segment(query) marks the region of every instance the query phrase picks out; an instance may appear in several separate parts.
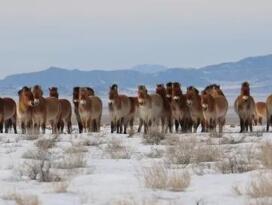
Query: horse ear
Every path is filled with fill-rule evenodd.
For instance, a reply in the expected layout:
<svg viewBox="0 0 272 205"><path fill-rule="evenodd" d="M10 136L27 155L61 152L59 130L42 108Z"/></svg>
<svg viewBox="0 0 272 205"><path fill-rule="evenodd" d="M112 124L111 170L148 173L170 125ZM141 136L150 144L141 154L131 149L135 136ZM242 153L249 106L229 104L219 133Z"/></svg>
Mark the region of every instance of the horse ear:
<svg viewBox="0 0 272 205"><path fill-rule="evenodd" d="M51 89L53 88L48 88L49 91L53 90Z"/></svg>
<svg viewBox="0 0 272 205"><path fill-rule="evenodd" d="M22 92L22 90L21 88L18 92L19 97L20 96Z"/></svg>

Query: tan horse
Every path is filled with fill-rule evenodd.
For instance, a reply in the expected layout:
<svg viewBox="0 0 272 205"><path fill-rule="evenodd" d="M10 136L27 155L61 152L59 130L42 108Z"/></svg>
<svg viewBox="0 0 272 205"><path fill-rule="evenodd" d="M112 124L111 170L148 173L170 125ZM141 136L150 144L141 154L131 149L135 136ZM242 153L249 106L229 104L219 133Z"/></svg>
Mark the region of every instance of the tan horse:
<svg viewBox="0 0 272 205"><path fill-rule="evenodd" d="M52 129L53 134L57 133L58 129L57 129L61 114L61 105L59 101L59 100L54 97L50 97L44 98L43 96L43 92L40 86L39 85L35 85L32 89L32 91L34 99L34 103L32 119L34 124L34 128L35 132L39 132L40 127L42 127L42 133L44 134L45 132L46 124L50 124Z"/></svg>
<svg viewBox="0 0 272 205"><path fill-rule="evenodd" d="M0 132L3 133L3 126L5 122L5 133L8 133L9 127L13 126L14 132L15 133L17 133L16 122L17 118L16 109L16 103L13 99L9 98L0 98Z"/></svg>
<svg viewBox="0 0 272 205"><path fill-rule="evenodd" d="M266 103L264 102L258 102L255 104L256 108L256 112L255 121L254 119L256 126L259 122L260 125L262 125L264 119L265 120L267 117L267 112Z"/></svg>
<svg viewBox="0 0 272 205"><path fill-rule="evenodd" d="M192 120L190 115L190 111L188 106L186 102L186 97L187 96L183 95L181 88L180 83L176 82L172 84L172 115L175 121L175 129L177 133L178 131L179 125L180 125L182 132L191 132L192 130Z"/></svg>
<svg viewBox="0 0 272 205"><path fill-rule="evenodd" d="M59 99L59 101L61 105L61 111L60 120L58 124L58 128L61 133L63 133L64 127L65 123L67 127L67 132L70 134L72 131L72 122L71 124L72 108L71 103L66 99ZM49 95L50 97L54 97L58 99L59 97L58 90L59 89L55 87L51 87L50 89L49 87Z"/></svg>
<svg viewBox="0 0 272 205"><path fill-rule="evenodd" d="M74 112L76 116L77 121L78 123L79 133L82 133L83 127L79 113L78 106L79 108L79 93L80 87L74 87L73 90L73 98L74 108ZM89 96L94 96L95 94L94 90L93 89L89 87L85 87Z"/></svg>
<svg viewBox="0 0 272 205"><path fill-rule="evenodd" d="M115 83L110 87L109 92L109 102L108 107L109 105L109 111L111 118L111 133L113 133L115 129L118 133L122 133L123 131L123 125L124 127L124 134L128 133L127 132L127 127L130 120L130 113L132 109L132 103L130 99L125 95L119 95L118 91L118 87Z"/></svg>
<svg viewBox="0 0 272 205"><path fill-rule="evenodd" d="M253 130L252 125L256 115L256 111L255 102L253 98L250 94L250 89L249 84L248 82L244 82L241 87L241 93L236 99L234 105L235 111L238 115L240 119L240 125L241 127L240 132L248 131L248 127L252 133Z"/></svg>
<svg viewBox="0 0 272 205"><path fill-rule="evenodd" d="M34 104L34 98L30 88L29 88L25 86L20 90L18 91L19 101L18 103L17 110L18 119L20 123L22 131L23 134L30 133L32 128L32 111Z"/></svg>
<svg viewBox="0 0 272 205"><path fill-rule="evenodd" d="M162 118L163 124L166 123L167 125L165 131L166 133L169 130L172 134L172 114L171 103L167 97L166 89L165 88L163 84L158 84L156 89L156 93L160 95L162 97L163 101L163 109Z"/></svg>
<svg viewBox="0 0 272 205"><path fill-rule="evenodd" d="M196 132L199 125L200 123L202 128L202 132L206 131L205 125L205 121L201 104L201 96L199 95L199 91L195 87L191 86L187 88L186 98L188 107L189 107L190 113L191 118L193 122L194 132Z"/></svg>
<svg viewBox="0 0 272 205"><path fill-rule="evenodd" d="M148 92L145 86L141 85L139 86L138 87L138 94L139 112L139 116L141 121L142 119L144 126L144 133L145 133L149 132L151 127L155 125L159 126L163 111L163 100L160 95L156 94L148 94ZM164 124L162 124L162 131L164 131Z"/></svg>
<svg viewBox="0 0 272 205"><path fill-rule="evenodd" d="M82 124L85 131L86 132L90 132L94 131L95 132L99 132L100 130L102 111L102 103L101 99L96 96L90 96L90 94L87 88L80 88L79 91L79 104L78 109Z"/></svg>
<svg viewBox="0 0 272 205"><path fill-rule="evenodd" d="M211 95L214 99L216 104L216 116L217 122L219 126L219 133L222 133L223 131L223 126L225 125L227 110L228 112L228 102L224 94L219 85L215 84L211 84L205 88L204 92Z"/></svg>

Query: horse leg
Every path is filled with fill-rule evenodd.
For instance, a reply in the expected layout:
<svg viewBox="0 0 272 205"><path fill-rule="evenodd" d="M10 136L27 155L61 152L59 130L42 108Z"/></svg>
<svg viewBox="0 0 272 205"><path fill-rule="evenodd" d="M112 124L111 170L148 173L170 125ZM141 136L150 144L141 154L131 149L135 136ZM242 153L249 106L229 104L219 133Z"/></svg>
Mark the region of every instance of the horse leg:
<svg viewBox="0 0 272 205"><path fill-rule="evenodd" d="M122 117L120 121L120 132L122 135L124 123L124 117Z"/></svg>
<svg viewBox="0 0 272 205"><path fill-rule="evenodd" d="M161 133L165 133L165 129L164 131L165 127L165 118L163 117L161 117Z"/></svg>
<svg viewBox="0 0 272 205"><path fill-rule="evenodd" d="M26 123L22 122L21 123L22 134L26 134L26 129L25 124Z"/></svg>
<svg viewBox="0 0 272 205"><path fill-rule="evenodd" d="M14 133L17 134L17 124L16 115L14 115L11 120L12 126L14 130Z"/></svg>
<svg viewBox="0 0 272 205"><path fill-rule="evenodd" d="M248 132L249 122L248 118L246 121L245 119L245 126L246 132Z"/></svg>
<svg viewBox="0 0 272 205"><path fill-rule="evenodd" d="M249 124L249 126L250 132L254 132L253 131L252 119Z"/></svg>
<svg viewBox="0 0 272 205"><path fill-rule="evenodd" d="M243 133L245 128L244 120L241 118L240 119L240 133Z"/></svg>
<svg viewBox="0 0 272 205"><path fill-rule="evenodd" d="M115 128L114 124L114 123L115 122L111 121L111 133L115 132L114 131L114 126Z"/></svg>
<svg viewBox="0 0 272 205"><path fill-rule="evenodd" d="M128 119L124 119L124 134L127 134L127 131Z"/></svg>
<svg viewBox="0 0 272 205"><path fill-rule="evenodd" d="M177 120L175 120L175 129L176 133L178 133L179 123L179 121Z"/></svg>
<svg viewBox="0 0 272 205"><path fill-rule="evenodd" d="M141 132L142 127L144 123L142 119L139 119L139 121L138 132Z"/></svg>

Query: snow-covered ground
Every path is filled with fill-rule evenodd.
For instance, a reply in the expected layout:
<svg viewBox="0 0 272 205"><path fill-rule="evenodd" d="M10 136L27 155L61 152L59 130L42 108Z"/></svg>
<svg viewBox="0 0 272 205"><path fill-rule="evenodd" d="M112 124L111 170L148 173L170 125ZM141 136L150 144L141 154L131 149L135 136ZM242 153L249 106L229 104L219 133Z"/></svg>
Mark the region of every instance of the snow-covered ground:
<svg viewBox="0 0 272 205"><path fill-rule="evenodd" d="M263 133L263 127L255 127L255 133L238 134L239 127L233 127L227 126L223 137L219 138L206 133L188 134L167 134L164 139L160 141L159 145L147 143L143 138L143 134L136 133L131 136L118 134L110 134L108 127L104 127L100 133L88 134L78 134L54 136L47 134L39 137L8 134L0 134L0 205L12 204L45 205L77 205L81 204L100 205L152 205L156 204L171 205L220 205L234 205L249 204L250 198L246 193L238 194L239 190L245 191L256 171L264 168L261 161L257 156L260 151L260 146L272 137L272 133ZM152 178L157 176L146 176L152 168L156 167L170 171L180 172L188 174L189 185L182 191L170 189L166 186L161 188L150 188L144 177ZM175 157L188 160L183 162L178 161ZM193 156L184 156L189 152Z"/></svg>

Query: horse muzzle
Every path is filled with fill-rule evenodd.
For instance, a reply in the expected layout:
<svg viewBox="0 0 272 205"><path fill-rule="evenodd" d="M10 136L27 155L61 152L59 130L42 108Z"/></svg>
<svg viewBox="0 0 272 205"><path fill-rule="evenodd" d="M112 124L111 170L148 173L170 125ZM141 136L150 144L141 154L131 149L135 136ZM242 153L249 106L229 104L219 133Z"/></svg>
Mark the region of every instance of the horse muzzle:
<svg viewBox="0 0 272 205"><path fill-rule="evenodd" d="M80 100L80 104L85 105L86 104L86 100Z"/></svg>
<svg viewBox="0 0 272 205"><path fill-rule="evenodd" d="M191 100L187 100L187 105L190 106L192 105L192 101Z"/></svg>
<svg viewBox="0 0 272 205"><path fill-rule="evenodd" d="M38 99L34 99L33 105L35 106L39 104L40 102L40 100Z"/></svg>
<svg viewBox="0 0 272 205"><path fill-rule="evenodd" d="M205 112L208 108L208 105L206 104L202 104L202 107Z"/></svg>

